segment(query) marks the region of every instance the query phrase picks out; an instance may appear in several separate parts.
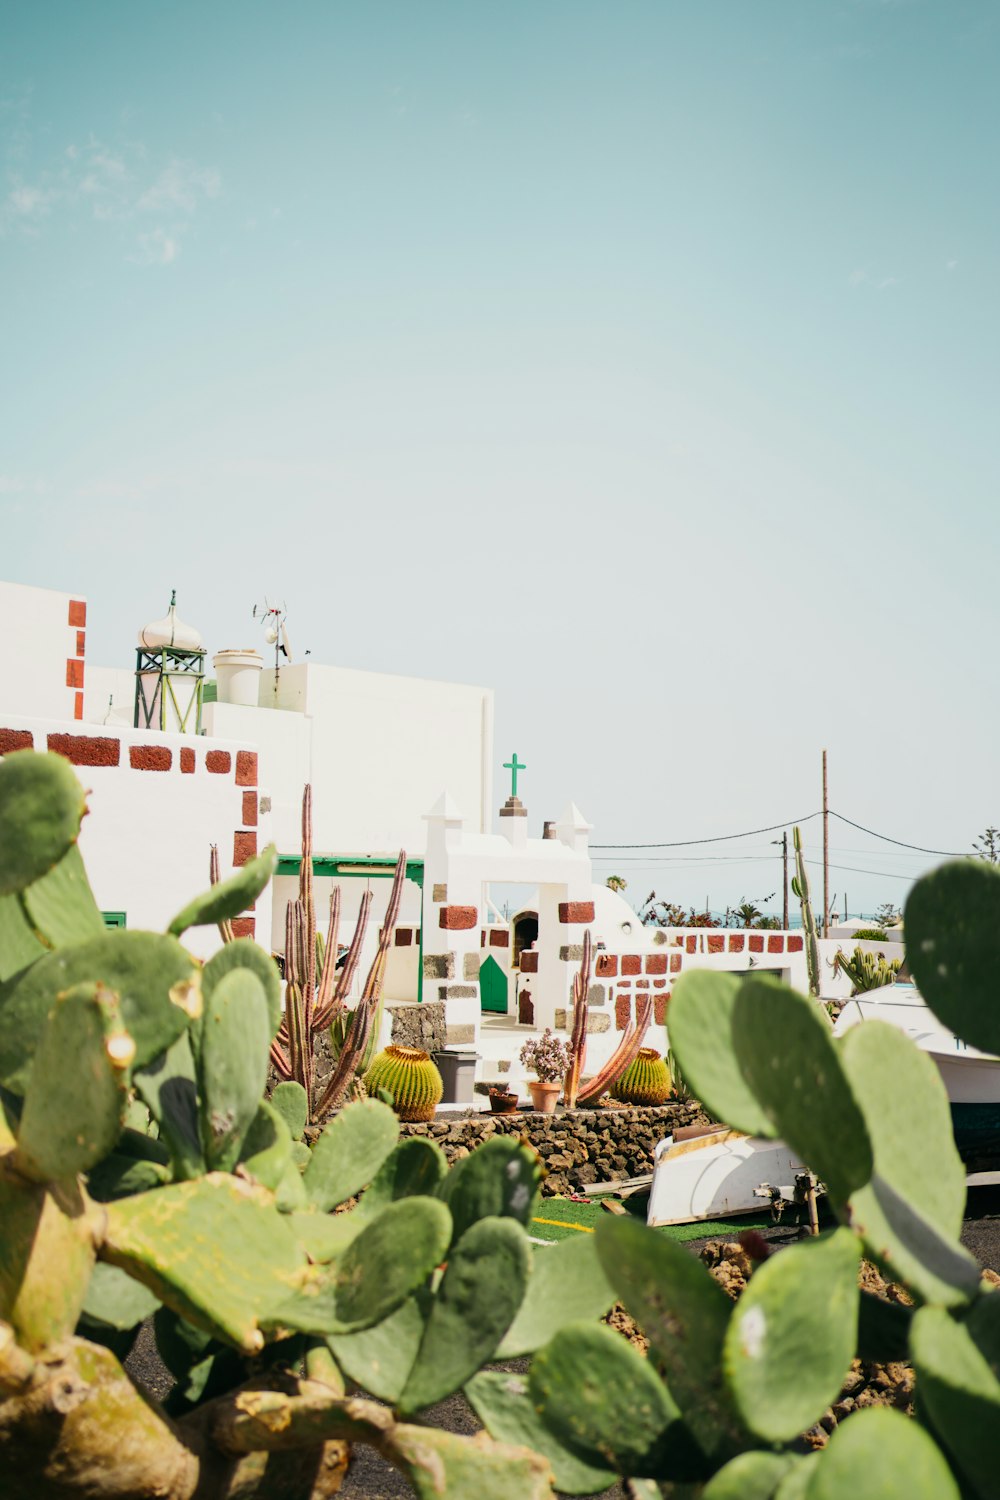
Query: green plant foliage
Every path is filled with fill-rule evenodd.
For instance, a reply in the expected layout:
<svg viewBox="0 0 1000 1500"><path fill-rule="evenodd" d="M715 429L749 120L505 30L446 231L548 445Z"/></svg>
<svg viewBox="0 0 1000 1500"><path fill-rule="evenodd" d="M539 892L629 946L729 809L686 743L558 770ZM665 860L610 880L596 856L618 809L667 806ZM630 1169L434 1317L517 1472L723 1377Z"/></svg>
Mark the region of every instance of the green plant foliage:
<svg viewBox="0 0 1000 1500"><path fill-rule="evenodd" d="M747 1428L767 1442L787 1442L817 1421L839 1392L855 1352L857 1340L859 1243L848 1229L838 1229L831 1234L790 1246L758 1267L736 1306L726 1333L723 1358L727 1381Z"/></svg>
<svg viewBox="0 0 1000 1500"><path fill-rule="evenodd" d="M234 969L249 969L254 973L264 988L268 1009L270 1037L276 1036L281 1024L283 1013L283 1000L280 974L274 961L266 951L250 938L240 938L224 944L205 965L201 975L202 1000L207 1001L216 984ZM199 1023L194 1021L191 1028L196 1031Z"/></svg>
<svg viewBox="0 0 1000 1500"><path fill-rule="evenodd" d="M261 1101L243 1141L240 1156L241 1164L246 1173L267 1188L276 1190L293 1160L292 1150L293 1144L285 1118L269 1102Z"/></svg>
<svg viewBox="0 0 1000 1500"><path fill-rule="evenodd" d="M108 1202L137 1193L148 1191L172 1181L172 1175L169 1168L153 1161L138 1159L116 1152L110 1152L87 1175L87 1191L95 1201Z"/></svg>
<svg viewBox="0 0 1000 1500"><path fill-rule="evenodd" d="M58 948L82 942L102 934L105 930L102 916L90 889L78 844L74 843L52 869L24 889L20 894L20 901L32 928L46 947Z"/></svg>
<svg viewBox="0 0 1000 1500"><path fill-rule="evenodd" d="M20 896L15 893L0 895L0 985L48 952L28 919Z"/></svg>
<svg viewBox="0 0 1000 1500"><path fill-rule="evenodd" d="M564 1327L535 1357L530 1367L529 1386L533 1404L543 1422L564 1445L593 1462L606 1464L622 1475L663 1477L678 1449L684 1448L679 1409L649 1363L611 1329L586 1323L573 1323Z"/></svg>
<svg viewBox="0 0 1000 1500"><path fill-rule="evenodd" d="M787 1141L825 1182L833 1199L843 1201L872 1177L872 1154L866 1124L840 1061L825 1012L811 1000L772 979L751 978L741 985L732 1013L732 1042L741 1073L766 1113L771 1133ZM775 1066L775 1039L781 1038L782 1066Z"/></svg>
<svg viewBox="0 0 1000 1500"><path fill-rule="evenodd" d="M494 1354L524 1298L530 1267L530 1248L523 1230L513 1219L483 1219L471 1227L451 1249L445 1274L432 1302L418 1353L398 1403L403 1413L415 1413L459 1389Z"/></svg>
<svg viewBox="0 0 1000 1500"><path fill-rule="evenodd" d="M853 994L865 993L888 985L894 982L902 963L902 956L887 961L883 955L875 955L855 946L852 956L848 959L841 949L837 951L836 964L850 980Z"/></svg>
<svg viewBox="0 0 1000 1500"><path fill-rule="evenodd" d="M270 1100L271 1107L283 1118L292 1140L301 1141L308 1121L308 1096L305 1089L295 1081L287 1081L278 1084L273 1091Z"/></svg>
<svg viewBox="0 0 1000 1500"><path fill-rule="evenodd" d="M871 927L869 928L861 928L854 931L852 937L855 942L866 941L885 942L889 941L889 934L884 928L878 927Z"/></svg>
<svg viewBox="0 0 1000 1500"><path fill-rule="evenodd" d="M669 1024L671 1048L679 1063L688 1087L715 1116L752 1135L772 1137L776 1134L773 1124L743 1077L731 1042L733 1015L741 983L733 976L709 970L694 970L681 975L672 993Z"/></svg>
<svg viewBox="0 0 1000 1500"><path fill-rule="evenodd" d="M267 846L259 855L248 861L229 878L211 887L184 907L170 923L167 930L170 935L178 937L191 927L216 924L234 918L251 906L270 881L277 863L277 850L273 844Z"/></svg>
<svg viewBox="0 0 1000 1500"><path fill-rule="evenodd" d="M395 1404L399 1399L416 1358L424 1332L429 1297L418 1294L407 1298L389 1317L367 1329L354 1334L330 1336L327 1341L340 1367L352 1381L379 1399Z"/></svg>
<svg viewBox="0 0 1000 1500"><path fill-rule="evenodd" d="M201 1138L195 1062L186 1031L144 1068L136 1072L134 1079L137 1094L148 1107L159 1128L159 1141L167 1148L174 1178L178 1180L197 1178L206 1170Z"/></svg>
<svg viewBox="0 0 1000 1500"><path fill-rule="evenodd" d="M914 1310L901 1303L888 1301L881 1297L863 1290L860 1292L857 1355L863 1361L883 1364L905 1362L909 1359L909 1336Z"/></svg>
<svg viewBox="0 0 1000 1500"><path fill-rule="evenodd" d="M128 1330L154 1314L160 1304L159 1299L143 1285L115 1266L99 1261L94 1266L83 1305L83 1313L91 1320L117 1330Z"/></svg>
<svg viewBox="0 0 1000 1500"><path fill-rule="evenodd" d="M236 1164L244 1138L257 1111L267 1078L268 1047L270 1039L266 995L257 977L249 969L234 969L216 984L205 1002L200 1049L197 1061L202 1149L209 1169L229 1170Z"/></svg>
<svg viewBox="0 0 1000 1500"><path fill-rule="evenodd" d="M988 1053L1000 1053L1000 1018L995 1001L995 982L997 959L997 934L1000 929L1000 869L982 861L969 859L950 863L918 880L911 891L905 906L906 951L911 971L923 998L938 1017L965 1041Z"/></svg>
<svg viewBox="0 0 1000 1500"><path fill-rule="evenodd" d="M101 985L78 985L59 996L45 1023L28 1085L18 1128L17 1170L40 1183L86 1171L109 1152L119 1133L126 1102L129 1063L132 1055L132 1040L121 1028L117 998ZM66 1085L72 1075L72 1088Z"/></svg>
<svg viewBox="0 0 1000 1500"><path fill-rule="evenodd" d="M57 754L16 751L4 756L0 764L0 895L23 890L48 873L64 856L77 839L85 807L84 793L68 762Z"/></svg>
<svg viewBox="0 0 1000 1500"><path fill-rule="evenodd" d="M355 1195L370 1181L396 1144L399 1133L399 1123L393 1111L379 1101L364 1100L349 1105L327 1124L312 1150L312 1155L303 1177L309 1202L320 1212L327 1212Z"/></svg>
<svg viewBox="0 0 1000 1500"><path fill-rule="evenodd" d="M399 1142L385 1160L365 1191L358 1210L365 1218L380 1211L390 1203L408 1197L420 1195L434 1196L447 1173L447 1162L441 1149L432 1141L419 1137L413 1137Z"/></svg>
<svg viewBox="0 0 1000 1500"><path fill-rule="evenodd" d="M494 1136L451 1168L438 1190L438 1196L449 1206L454 1224L453 1237L457 1241L477 1220L488 1217L511 1217L525 1227L529 1224L542 1175L541 1164L536 1154L512 1138Z"/></svg>
<svg viewBox="0 0 1000 1500"><path fill-rule="evenodd" d="M747 1451L736 1456L715 1473L704 1489L703 1500L772 1500L781 1482L802 1460L793 1454L756 1451Z"/></svg>
<svg viewBox="0 0 1000 1500"><path fill-rule="evenodd" d="M474 1500L537 1500L553 1500L550 1466L544 1458L523 1448L498 1445L491 1448L447 1432L428 1427L400 1424L396 1429L394 1439L394 1458L400 1462L419 1500L442 1500L446 1497L470 1497Z"/></svg>
<svg viewBox="0 0 1000 1500"><path fill-rule="evenodd" d="M557 1487L560 1493L589 1495L607 1489L616 1479L614 1471L579 1458L558 1440L536 1413L530 1396L527 1377L522 1374L483 1370L465 1385L465 1396L492 1438L502 1442L525 1445L549 1461Z"/></svg>
<svg viewBox="0 0 1000 1500"><path fill-rule="evenodd" d="M511 1326L497 1349L498 1359L510 1359L533 1352L549 1341L565 1322L604 1317L615 1301L615 1291L603 1268L594 1236L582 1235L558 1243L533 1257L533 1267L524 1299Z"/></svg>
<svg viewBox="0 0 1000 1500"><path fill-rule="evenodd" d="M931 1425L953 1457L955 1464L984 1500L996 1500L1000 1493L997 1434L1000 1423L1000 1383L994 1368L974 1340L968 1328L942 1307L922 1307L914 1317L911 1336L911 1351L917 1378L921 1411L929 1416Z"/></svg>
<svg viewBox="0 0 1000 1500"><path fill-rule="evenodd" d="M933 1439L917 1423L886 1407L869 1407L858 1412L836 1428L826 1449L816 1462L808 1487L808 1500L842 1500L848 1496L861 1496L868 1500L959 1500L960 1490ZM780 1490L776 1500L785 1500Z"/></svg>

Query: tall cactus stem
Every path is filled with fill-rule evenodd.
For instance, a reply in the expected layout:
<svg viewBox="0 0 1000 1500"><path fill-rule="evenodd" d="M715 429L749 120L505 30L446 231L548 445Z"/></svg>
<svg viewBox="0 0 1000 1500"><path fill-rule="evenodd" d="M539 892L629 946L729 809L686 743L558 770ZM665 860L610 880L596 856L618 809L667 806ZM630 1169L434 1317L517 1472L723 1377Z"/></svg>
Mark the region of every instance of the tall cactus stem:
<svg viewBox="0 0 1000 1500"><path fill-rule="evenodd" d="M210 884L214 886L220 884L221 876L218 846L213 844L210 848L210 867L209 872ZM234 941L234 935L230 919L225 919L218 924L219 930L223 943L228 943Z"/></svg>
<svg viewBox="0 0 1000 1500"><path fill-rule="evenodd" d="M305 961L302 974L304 1034L310 1041L307 1050L311 1069L312 1050L311 1039L313 1031L312 1019L316 989L316 917L314 893L312 808L312 785L308 783L304 786L302 806L301 857L299 880L299 897L303 911L303 937Z"/></svg>
<svg viewBox="0 0 1000 1500"><path fill-rule="evenodd" d="M337 973L336 964L338 954L341 905L341 889L339 885L333 888L330 899L329 924L325 943L323 962L319 980L313 1017L313 1031L321 1030L329 1022L324 1019L326 1010L332 1000Z"/></svg>
<svg viewBox="0 0 1000 1500"><path fill-rule="evenodd" d="M638 1054L653 1014L653 996L646 996L638 1010L634 1025L627 1029L616 1051L597 1075L589 1081L579 1097L581 1104L596 1100L613 1085Z"/></svg>
<svg viewBox="0 0 1000 1500"><path fill-rule="evenodd" d="M793 830L793 840L796 870L795 890L800 900L805 941L806 959L810 994L818 1000L820 993L820 971L816 923L810 896L809 882L802 851L800 831L796 825Z"/></svg>
<svg viewBox="0 0 1000 1500"><path fill-rule="evenodd" d="M567 1108L575 1108L582 1072L585 1065L587 1045L587 997L589 989L591 960L591 933L589 927L584 931L583 952L580 968L573 982L573 997L574 1001L573 1024L570 1046L570 1062L564 1079L564 1101Z"/></svg>

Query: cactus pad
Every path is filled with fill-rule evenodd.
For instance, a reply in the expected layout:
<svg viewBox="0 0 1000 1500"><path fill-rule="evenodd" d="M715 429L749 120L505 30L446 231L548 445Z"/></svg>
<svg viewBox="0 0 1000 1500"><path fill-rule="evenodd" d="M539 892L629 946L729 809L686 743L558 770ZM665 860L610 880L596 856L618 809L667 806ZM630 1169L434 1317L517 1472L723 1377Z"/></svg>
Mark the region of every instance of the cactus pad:
<svg viewBox="0 0 1000 1500"><path fill-rule="evenodd" d="M1000 1491L1000 1476L997 1464L997 1430L1000 1423L1000 1385L995 1370L966 1327L941 1307L921 1307L914 1317L911 1335L911 1355L919 1384L920 1402L934 1429L953 1456L956 1465L980 1496L996 1496ZM991 1293L983 1300L990 1300L997 1294Z"/></svg>
<svg viewBox="0 0 1000 1500"><path fill-rule="evenodd" d="M292 1140L301 1141L308 1121L309 1100L305 1088L299 1083L289 1080L278 1084L273 1090L270 1100L271 1106L284 1120Z"/></svg>
<svg viewBox="0 0 1000 1500"><path fill-rule="evenodd" d="M784 1476L802 1460L794 1454L756 1451L742 1452L713 1475L703 1492L703 1500L772 1500Z"/></svg>
<svg viewBox="0 0 1000 1500"><path fill-rule="evenodd" d="M426 1121L432 1119L443 1094L443 1082L439 1071L428 1054L420 1049L406 1046L391 1045L374 1057L363 1079L367 1092L372 1095L383 1089L392 1095L396 1112L402 1121Z"/></svg>
<svg viewBox="0 0 1000 1500"><path fill-rule="evenodd" d="M238 1160L241 1145L254 1117L266 1083L270 1035L266 995L260 982L250 969L233 969L216 984L205 1002L198 1067L201 1139L206 1162L212 1169L231 1170Z"/></svg>
<svg viewBox="0 0 1000 1500"><path fill-rule="evenodd" d="M224 944L205 965L201 977L202 997L206 1002L214 987L225 975L238 968L251 970L262 984L267 1000L271 1038L277 1034L283 1017L283 1002L281 981L277 966L268 953L250 938L241 938Z"/></svg>
<svg viewBox="0 0 1000 1500"><path fill-rule="evenodd" d="M211 887L187 905L169 924L168 931L170 935L178 937L191 927L214 924L234 918L251 906L264 889L274 872L277 861L277 851L273 844L267 846L259 855L245 863L233 876Z"/></svg>
<svg viewBox="0 0 1000 1500"><path fill-rule="evenodd" d="M844 1496L885 1497L905 1496L907 1500L960 1500L960 1490L938 1446L919 1423L890 1408L874 1406L853 1413L849 1420L837 1426L826 1449L816 1458L808 1489L809 1500L844 1500Z"/></svg>
<svg viewBox="0 0 1000 1500"><path fill-rule="evenodd" d="M22 890L45 875L57 864L76 841L85 809L84 792L68 762L54 753L37 753L29 750L7 753L0 762L0 895Z"/></svg>
<svg viewBox="0 0 1000 1500"><path fill-rule="evenodd" d="M20 900L33 928L51 948L58 948L81 942L105 933L104 923L89 884L78 844L73 844L50 871L21 892Z"/></svg>
<svg viewBox="0 0 1000 1500"><path fill-rule="evenodd" d="M662 1105L670 1091L670 1078L666 1063L655 1048L641 1048L636 1058L624 1071L611 1088L612 1097L627 1103L642 1106Z"/></svg>
<svg viewBox="0 0 1000 1500"><path fill-rule="evenodd" d="M615 1301L615 1293L602 1267L593 1236L582 1235L561 1242L533 1257L531 1274L524 1299L512 1324L497 1350L497 1358L508 1359L531 1353L542 1346L567 1322L590 1318L601 1319Z"/></svg>
<svg viewBox="0 0 1000 1500"><path fill-rule="evenodd" d="M492 1438L505 1443L524 1445L549 1461L559 1493L588 1495L605 1490L613 1484L617 1476L611 1471L581 1459L562 1444L544 1424L536 1413L530 1397L527 1376L523 1374L497 1371L484 1371L474 1376L464 1387L466 1398ZM657 1500L661 1492L656 1488Z"/></svg>
<svg viewBox="0 0 1000 1500"><path fill-rule="evenodd" d="M680 1065L685 1081L696 1097L718 1118L751 1135L773 1137L778 1133L743 1076L733 1048L732 1037L733 1014L740 985L736 976L705 970L694 970L681 976L673 990L670 1006L669 1027L670 1046Z"/></svg>
<svg viewBox="0 0 1000 1500"><path fill-rule="evenodd" d="M330 1336L328 1342L340 1368L359 1386L379 1399L394 1404L398 1400L414 1362L424 1331L429 1294L418 1293L410 1297L385 1320L356 1334Z"/></svg>
<svg viewBox="0 0 1000 1500"><path fill-rule="evenodd" d="M324 1213L351 1198L370 1182L399 1139L399 1123L393 1111L377 1100L366 1100L350 1104L329 1122L316 1142L304 1174L304 1182L308 1198L313 1207Z"/></svg>
<svg viewBox="0 0 1000 1500"><path fill-rule="evenodd" d="M995 1001L997 934L1000 929L1000 870L980 860L969 859L950 863L917 880L906 902L904 920L907 956L917 987L932 1011L963 1040L986 1052L1000 1053L1000 1022Z"/></svg>
<svg viewBox="0 0 1000 1500"><path fill-rule="evenodd" d="M452 1167L438 1189L438 1195L449 1207L454 1223L454 1240L459 1239L472 1224L485 1217L512 1217L525 1228L529 1223L543 1172L536 1153L510 1136L494 1136Z"/></svg>

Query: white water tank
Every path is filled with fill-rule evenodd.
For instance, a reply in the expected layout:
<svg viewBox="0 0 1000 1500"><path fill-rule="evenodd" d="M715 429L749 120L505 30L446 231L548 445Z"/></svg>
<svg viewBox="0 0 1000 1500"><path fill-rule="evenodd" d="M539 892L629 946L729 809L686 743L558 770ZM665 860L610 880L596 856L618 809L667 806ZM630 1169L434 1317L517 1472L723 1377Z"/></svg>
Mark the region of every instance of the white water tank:
<svg viewBox="0 0 1000 1500"><path fill-rule="evenodd" d="M223 649L213 656L213 665L216 673L217 687L217 698L219 702L248 707L258 707L260 676L263 666L263 657L254 649Z"/></svg>

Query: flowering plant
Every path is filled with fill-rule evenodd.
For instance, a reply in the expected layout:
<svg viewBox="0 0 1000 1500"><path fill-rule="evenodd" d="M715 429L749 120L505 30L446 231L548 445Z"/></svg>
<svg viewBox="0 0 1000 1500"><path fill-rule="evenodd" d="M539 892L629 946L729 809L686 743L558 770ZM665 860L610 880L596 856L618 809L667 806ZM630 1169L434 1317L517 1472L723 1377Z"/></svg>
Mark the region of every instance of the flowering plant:
<svg viewBox="0 0 1000 1500"><path fill-rule="evenodd" d="M546 1028L541 1038L525 1042L520 1051L520 1060L524 1066L533 1071L541 1082L554 1082L562 1078L569 1064L569 1052L567 1047L555 1037L550 1028Z"/></svg>

